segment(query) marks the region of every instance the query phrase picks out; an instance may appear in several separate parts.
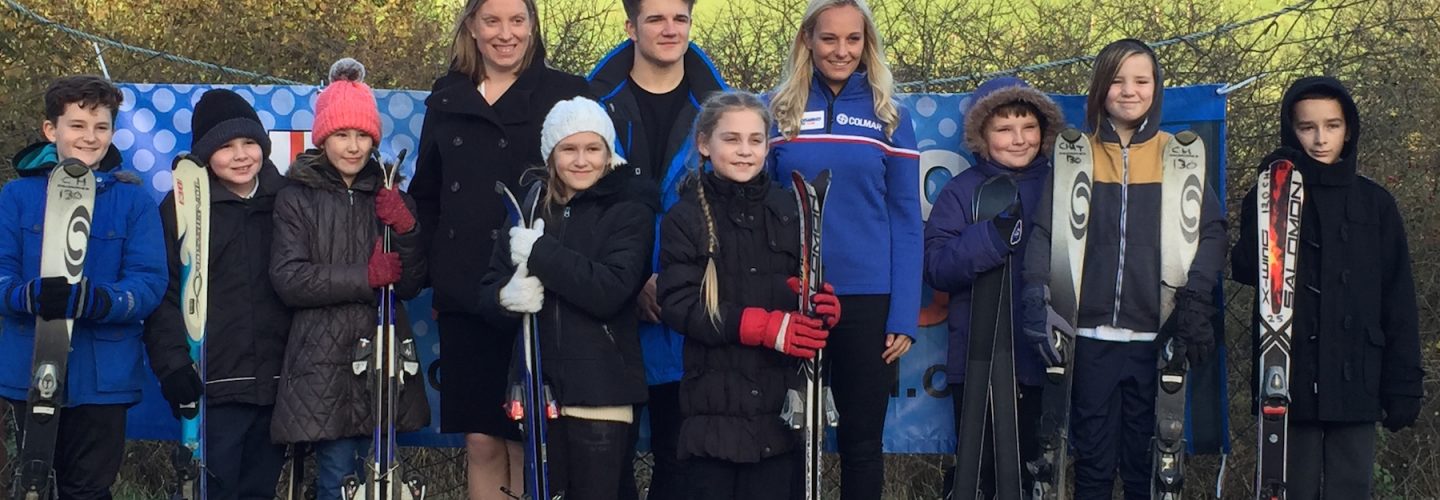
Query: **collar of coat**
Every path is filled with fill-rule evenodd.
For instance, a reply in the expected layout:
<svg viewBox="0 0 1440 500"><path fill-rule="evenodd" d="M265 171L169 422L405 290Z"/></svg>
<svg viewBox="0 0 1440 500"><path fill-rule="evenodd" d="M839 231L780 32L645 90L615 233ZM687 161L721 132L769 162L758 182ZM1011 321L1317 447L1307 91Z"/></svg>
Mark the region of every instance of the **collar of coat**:
<svg viewBox="0 0 1440 500"><path fill-rule="evenodd" d="M367 161L350 186L346 186L339 172L319 149L309 149L297 156L290 166L287 177L293 181L305 186L319 190L343 192L349 190L365 192L375 192L380 187L381 171L379 163L372 159Z"/></svg>
<svg viewBox="0 0 1440 500"><path fill-rule="evenodd" d="M604 101L627 85L635 57L635 49L633 41L627 40L618 45L600 60L587 77L597 95L602 96L599 100ZM718 69L706 53L692 41L683 58L685 82L689 85L692 96L705 96L717 91L722 91L728 88Z"/></svg>
<svg viewBox="0 0 1440 500"><path fill-rule="evenodd" d="M14 156L12 161L20 177L48 176L49 172L60 162L54 144L50 142L37 142L23 149ZM142 180L136 173L122 169L122 159L119 151L112 143L96 169L97 190L104 190L116 182L140 185Z"/></svg>
<svg viewBox="0 0 1440 500"><path fill-rule="evenodd" d="M1300 171L1306 184L1312 184L1328 186L1344 186L1352 184L1357 176L1357 163L1353 151L1347 150L1350 154L1343 156L1335 164L1324 164L1314 159L1302 150L1298 150L1282 146L1266 157L1260 167L1265 168L1276 160L1285 159L1291 161Z"/></svg>
<svg viewBox="0 0 1440 500"><path fill-rule="evenodd" d="M430 96L425 99L427 109L455 113L473 115L500 125L520 124L531 120L530 100L532 95L542 83L544 73L550 70L547 65L544 46L537 47L528 66L506 92L492 106L477 90L478 82L473 81L467 74L452 69L434 83Z"/></svg>

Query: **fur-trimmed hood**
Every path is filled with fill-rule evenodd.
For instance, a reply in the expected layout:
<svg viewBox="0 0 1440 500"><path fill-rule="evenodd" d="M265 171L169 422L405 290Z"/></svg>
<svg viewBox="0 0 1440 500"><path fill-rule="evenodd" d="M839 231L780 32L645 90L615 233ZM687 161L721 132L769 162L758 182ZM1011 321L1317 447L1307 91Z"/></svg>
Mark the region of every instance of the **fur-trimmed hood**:
<svg viewBox="0 0 1440 500"><path fill-rule="evenodd" d="M1023 79L1007 76L992 79L981 84L972 95L970 105L965 113L964 146L978 157L983 157L988 150L982 129L986 120L998 108L1011 102L1023 102L1035 107L1040 113L1039 119L1042 131L1042 143L1039 155L1047 157L1051 154L1056 137L1065 126L1065 119L1058 105L1045 94L1031 87Z"/></svg>

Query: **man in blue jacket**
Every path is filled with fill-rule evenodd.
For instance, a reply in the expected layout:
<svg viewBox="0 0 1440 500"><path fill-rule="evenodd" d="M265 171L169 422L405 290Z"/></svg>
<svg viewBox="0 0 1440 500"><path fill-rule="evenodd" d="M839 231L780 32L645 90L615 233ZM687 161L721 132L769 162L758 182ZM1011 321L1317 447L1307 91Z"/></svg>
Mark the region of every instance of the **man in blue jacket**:
<svg viewBox="0 0 1440 500"><path fill-rule="evenodd" d="M602 58L590 74L591 90L612 117L617 129L615 150L629 161L623 173L652 180L660 189L663 204L657 220L678 200L678 185L685 175L687 163L698 159L693 150L691 128L701 102L712 93L728 89L711 60L689 40L694 0L623 0L628 39ZM681 362L682 337L660 324L655 291L656 278L653 273L639 297L640 337L650 391L648 403L652 454L656 459L648 498L665 500L682 497L680 465L674 452L681 418L678 395L683 368ZM622 481L622 499L634 499L633 483ZM651 269L658 274L658 236Z"/></svg>
<svg viewBox="0 0 1440 500"><path fill-rule="evenodd" d="M45 93L45 119L41 127L48 142L32 145L16 156L15 164L20 177L0 189L0 317L0 398L8 399L23 427L35 338L36 318L74 318L63 409L61 413L53 465L59 497L69 500L108 499L123 458L127 408L141 401L146 343L142 341L142 322L159 303L168 281L160 219L156 205L135 174L121 170L119 152L111 145L115 117L123 96L109 81L93 76L76 76L57 79ZM40 277L40 260L48 174L62 159L79 159L95 170L96 188L92 223L82 280L72 286L62 278ZM162 387L168 398L181 404L197 402L202 387L192 365L183 364ZM68 307L83 293L86 307ZM162 341L184 345L181 337Z"/></svg>

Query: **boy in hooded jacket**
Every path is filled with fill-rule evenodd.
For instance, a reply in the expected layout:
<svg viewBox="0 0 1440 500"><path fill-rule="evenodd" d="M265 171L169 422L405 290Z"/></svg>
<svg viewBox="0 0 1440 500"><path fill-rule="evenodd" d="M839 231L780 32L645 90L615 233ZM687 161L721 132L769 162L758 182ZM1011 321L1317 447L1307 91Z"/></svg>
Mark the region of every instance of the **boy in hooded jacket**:
<svg viewBox="0 0 1440 500"><path fill-rule="evenodd" d="M1421 407L1423 392L1416 296L1404 223L1393 195L1377 183L1357 173L1361 125L1357 106L1342 82L1328 77L1307 77L1294 82L1281 101L1280 146L1260 163L1261 169L1280 159L1291 161L1302 176L1304 193L1290 341L1290 404L1288 412L1287 497L1293 499L1370 498L1376 438L1375 421L1394 433L1415 424ZM1232 254L1232 276L1239 283L1255 286L1259 278L1256 190L1251 188L1241 205L1240 236ZM1258 334L1251 341L1259 360ZM1251 319L1258 332L1258 315Z"/></svg>

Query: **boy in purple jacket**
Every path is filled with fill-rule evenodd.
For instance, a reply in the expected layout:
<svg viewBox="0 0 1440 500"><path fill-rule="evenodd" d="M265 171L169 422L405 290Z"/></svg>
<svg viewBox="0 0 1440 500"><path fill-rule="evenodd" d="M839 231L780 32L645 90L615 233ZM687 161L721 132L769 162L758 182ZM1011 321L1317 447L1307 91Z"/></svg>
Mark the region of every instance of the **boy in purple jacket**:
<svg viewBox="0 0 1440 500"><path fill-rule="evenodd" d="M970 150L977 164L959 173L944 187L935 202L924 232L924 279L930 287L950 294L948 321L949 343L946 372L956 416L956 428L958 437L966 368L965 363L969 338L972 287L978 275L1002 265L1006 256L1011 256L1013 281L1019 283L1029 227L1024 228L1022 241L1012 243L1009 237L1019 223L1029 225L1045 186L1052 169L1051 152L1056 137L1065 124L1061 111L1051 99L1016 77L1001 77L985 82L975 90L965 117L964 146ZM1020 330L1019 307L1015 307L1015 373L1019 398L1017 402L1021 457L1025 461L1033 461L1038 453L1037 429L1041 413L1040 394L1044 379L1045 363ZM1011 176L1019 188L1019 200L992 220L972 222L975 192L985 180L1001 175ZM994 494L993 473L982 472L982 488L988 497ZM1025 488L1029 489L1032 478L1024 471ZM1017 288L1011 304L1021 303Z"/></svg>

